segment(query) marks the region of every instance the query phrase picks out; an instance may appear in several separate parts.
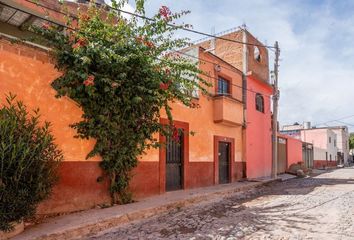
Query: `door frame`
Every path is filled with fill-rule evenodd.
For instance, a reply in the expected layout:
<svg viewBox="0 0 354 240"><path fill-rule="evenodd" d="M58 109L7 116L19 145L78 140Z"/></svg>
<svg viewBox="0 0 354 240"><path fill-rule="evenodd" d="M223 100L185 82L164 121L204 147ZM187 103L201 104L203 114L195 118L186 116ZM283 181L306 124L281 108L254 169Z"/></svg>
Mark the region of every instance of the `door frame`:
<svg viewBox="0 0 354 240"><path fill-rule="evenodd" d="M288 168L288 157L289 159L288 152L288 139L280 136L278 136L277 139L277 152L278 150L277 155L277 174L281 174L283 173L278 173L279 169L278 163L279 161L279 144L282 144L280 143L279 143L279 139L281 139L285 140L285 156L286 160L285 158L285 172L284 172L285 174Z"/></svg>
<svg viewBox="0 0 354 240"><path fill-rule="evenodd" d="M218 156L219 150L219 142L225 142L230 144L230 153L229 160L230 158L229 175L229 183L234 182L235 178L234 175L235 155L235 142L234 138L230 138L221 136L215 136L214 134L214 184L219 184L219 154Z"/></svg>
<svg viewBox="0 0 354 240"><path fill-rule="evenodd" d="M177 129L178 128L183 129L184 132L183 137L183 151L182 172L181 176L182 180L182 189L186 189L186 177L188 176L187 172L189 160L189 123L175 120L174 119L173 123ZM166 191L166 147L162 145L159 149L159 187L160 193L165 193ZM160 118L160 123L164 125L168 125L169 124L169 120L164 118ZM159 136L159 142L165 144L166 142L166 137L161 134Z"/></svg>

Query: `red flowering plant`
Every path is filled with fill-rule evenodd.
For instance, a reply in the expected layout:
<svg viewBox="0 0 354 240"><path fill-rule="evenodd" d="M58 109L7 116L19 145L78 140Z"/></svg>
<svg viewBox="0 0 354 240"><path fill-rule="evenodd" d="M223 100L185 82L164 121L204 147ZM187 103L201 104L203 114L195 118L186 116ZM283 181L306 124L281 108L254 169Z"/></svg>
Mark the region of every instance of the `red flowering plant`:
<svg viewBox="0 0 354 240"><path fill-rule="evenodd" d="M122 8L128 1L122 0L112 2L113 9L101 8L94 4L90 4L87 12L78 14L79 18L75 23L76 30L63 32L56 30L38 30L50 44L53 50L57 68L64 73L51 84L57 90L58 96L68 96L78 103L83 110L82 121L73 123L72 127L77 130L78 137L85 138L93 138L97 140L95 145L88 157L100 155L102 159L100 165L110 179L110 189L114 203L130 201L128 191L130 172L138 163L137 158L148 148L162 146L153 136L157 133L172 136L175 132L173 126L173 118L170 105L174 101L178 101L191 108L196 107L192 100L191 91L197 89L203 93L207 94L206 88L210 84L199 77L200 71L196 62L184 57L177 57L173 50L189 47L188 39L175 38L174 33L182 25L172 26L170 25L188 12L173 13L166 7L161 7L151 21L133 16L127 19L123 17L119 11L113 10ZM136 14L144 15L144 0L135 0ZM167 114L170 124L166 126L160 123L160 113L164 110Z"/></svg>

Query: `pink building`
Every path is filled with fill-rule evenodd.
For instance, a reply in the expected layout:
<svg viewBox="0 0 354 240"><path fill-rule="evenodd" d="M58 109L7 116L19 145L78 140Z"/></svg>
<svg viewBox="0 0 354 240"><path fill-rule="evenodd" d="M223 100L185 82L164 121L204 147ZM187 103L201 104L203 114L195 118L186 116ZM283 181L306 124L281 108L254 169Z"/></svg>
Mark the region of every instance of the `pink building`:
<svg viewBox="0 0 354 240"><path fill-rule="evenodd" d="M286 125L282 127L281 133L288 135L301 140L306 143L311 143L313 147L314 165L313 163L314 168L318 168L328 166L335 166L340 163L346 162L348 158L348 136L346 127L326 127L320 128L312 127L308 121L303 124Z"/></svg>
<svg viewBox="0 0 354 240"><path fill-rule="evenodd" d="M301 130L301 138L306 142L312 143L314 147L314 167L317 168L327 166L337 166L337 151L338 153L337 144L337 137L334 131L330 129L326 128L313 128L311 129Z"/></svg>
<svg viewBox="0 0 354 240"><path fill-rule="evenodd" d="M238 30L234 30L229 33L222 35L223 38L249 43L250 45L235 44L235 43L221 39L211 39L198 44L202 46L224 60L243 72L243 89L245 125L244 126L244 142L246 143L244 147L247 178L254 178L270 176L272 167L272 159L271 116L272 116L270 95L272 94L272 87L269 80L269 66L268 51L266 47L244 28Z"/></svg>
<svg viewBox="0 0 354 240"><path fill-rule="evenodd" d="M247 175L248 178L253 178L270 176L272 171L272 143L271 108L270 96L272 93L272 89L268 83L261 80L255 76L249 75L247 78L248 89L252 89L252 91L247 91L246 119L247 123L246 132L246 141Z"/></svg>

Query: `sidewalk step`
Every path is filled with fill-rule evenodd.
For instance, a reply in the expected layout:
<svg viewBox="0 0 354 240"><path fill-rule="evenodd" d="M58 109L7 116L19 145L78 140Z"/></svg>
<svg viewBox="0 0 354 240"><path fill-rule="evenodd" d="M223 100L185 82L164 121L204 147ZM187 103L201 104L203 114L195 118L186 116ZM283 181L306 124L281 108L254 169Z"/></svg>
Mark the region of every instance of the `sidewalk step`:
<svg viewBox="0 0 354 240"><path fill-rule="evenodd" d="M270 178L256 182L239 182L189 190L185 190L170 192L160 195L144 199L138 202L125 205L119 205L103 209L94 209L53 218L44 223L33 226L27 229L20 235L14 238L14 240L44 239L48 240L61 239L76 239L94 233L118 226L122 224L162 214L176 208L184 207L218 198L225 197L241 191L246 191L271 182Z"/></svg>

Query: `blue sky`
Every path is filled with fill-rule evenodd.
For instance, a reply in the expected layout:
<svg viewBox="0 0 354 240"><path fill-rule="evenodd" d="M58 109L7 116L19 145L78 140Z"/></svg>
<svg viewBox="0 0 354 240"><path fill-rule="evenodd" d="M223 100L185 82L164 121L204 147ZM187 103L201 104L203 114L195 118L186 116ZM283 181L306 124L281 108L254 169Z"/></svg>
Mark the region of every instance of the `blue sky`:
<svg viewBox="0 0 354 240"><path fill-rule="evenodd" d="M217 33L246 23L250 32L260 40L272 46L277 39L281 48L280 77L279 82L281 93L279 118L281 124L290 124L294 122L310 121L314 124L322 123L330 120L337 119L354 114L354 76L354 1L349 0L248 0L151 0L146 3L147 10L146 15L152 16L162 4L168 6L172 11L191 10L191 14L184 18L184 22L193 24L194 29L210 33L214 26ZM201 38L200 36L181 32L180 36L187 36L194 40ZM354 125L354 117L340 120ZM338 122L329 122L328 125L342 125ZM271 62L274 54L270 51Z"/></svg>

